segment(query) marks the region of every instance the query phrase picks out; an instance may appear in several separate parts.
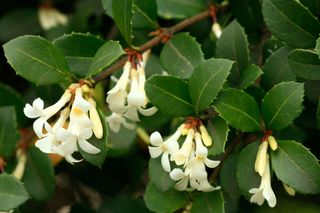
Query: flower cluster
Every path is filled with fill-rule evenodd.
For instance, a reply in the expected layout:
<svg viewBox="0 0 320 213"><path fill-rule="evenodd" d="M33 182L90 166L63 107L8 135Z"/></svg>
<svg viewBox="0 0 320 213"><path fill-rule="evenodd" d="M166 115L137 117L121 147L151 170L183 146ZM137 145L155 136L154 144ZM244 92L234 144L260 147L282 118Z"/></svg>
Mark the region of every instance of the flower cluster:
<svg viewBox="0 0 320 213"><path fill-rule="evenodd" d="M270 135L270 136L265 137L262 141L259 147L255 162L255 170L261 177L261 182L259 188L254 188L249 190L249 192L253 194L251 198L250 197L250 202L256 203L261 206L266 198L268 205L273 208L276 204L276 197L272 189L271 184L270 168L269 163L269 156L267 152L269 146L274 151L276 150L278 146L276 141L274 137Z"/></svg>
<svg viewBox="0 0 320 213"><path fill-rule="evenodd" d="M108 91L106 101L112 114L106 118L107 121L111 130L115 132L119 132L121 125L127 128L132 129L136 126L133 123L127 122L126 118L134 122L141 121L139 120L138 111L145 116L150 116L156 113L157 109L153 107L147 109L148 99L146 95L145 88L146 77L144 69L145 65L151 51L146 51L142 56L142 60L138 64L136 69L133 65L129 59L124 66L123 72L116 84L112 89Z"/></svg>
<svg viewBox="0 0 320 213"><path fill-rule="evenodd" d="M152 158L158 158L161 154L161 161L163 169L167 172L170 172L170 177L178 183L174 184L176 189L181 191L186 190L193 191L191 190L205 191L205 192L219 189L221 187L213 187L208 180L206 167L213 168L217 167L221 161L213 161L208 158L208 151L207 147L212 145L212 140L206 129L198 119L192 118L188 118L186 122L179 127L174 134L164 141L159 132L154 132L150 137L151 146L149 146L149 151ZM184 136L185 138L181 145L179 149L179 139L182 139ZM171 161L176 167L171 171Z"/></svg>
<svg viewBox="0 0 320 213"><path fill-rule="evenodd" d="M98 113L96 108L96 104L92 97L92 91L88 86L88 85L82 82L83 83L72 84L65 91L61 98L54 104L44 109L44 102L39 98L33 101L32 106L28 103L24 108L24 114L30 118L36 118L33 124L33 128L35 133L39 139L35 144L42 152L49 153L54 153L63 156L69 163L80 162L71 155L80 149L90 154L96 154L101 151L86 140L91 138L93 134L99 139L103 137L103 127ZM60 111L59 118L52 124L47 121Z"/></svg>

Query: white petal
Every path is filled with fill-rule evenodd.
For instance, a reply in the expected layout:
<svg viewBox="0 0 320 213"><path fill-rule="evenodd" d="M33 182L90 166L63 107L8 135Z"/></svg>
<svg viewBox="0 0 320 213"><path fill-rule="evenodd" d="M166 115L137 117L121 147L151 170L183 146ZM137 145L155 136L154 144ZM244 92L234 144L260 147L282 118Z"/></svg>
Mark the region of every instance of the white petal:
<svg viewBox="0 0 320 213"><path fill-rule="evenodd" d="M200 191L206 192L213 191L215 188L209 183L207 179L205 180L200 182L200 183L197 189Z"/></svg>
<svg viewBox="0 0 320 213"><path fill-rule="evenodd" d="M171 155L175 153L179 150L179 145L177 141L168 141L166 142L165 142L167 149L170 155L171 153Z"/></svg>
<svg viewBox="0 0 320 213"><path fill-rule="evenodd" d="M33 108L40 110L43 110L44 106L44 101L40 98L36 98L38 99L34 100L32 106L33 104Z"/></svg>
<svg viewBox="0 0 320 213"><path fill-rule="evenodd" d="M183 171L180 169L177 168L173 169L170 173L170 175L171 179L177 181L183 178L184 176L185 178L185 175Z"/></svg>
<svg viewBox="0 0 320 213"><path fill-rule="evenodd" d="M96 154L101 152L102 151L91 144L87 141L81 138L79 138L78 141L80 148L84 151L90 154Z"/></svg>
<svg viewBox="0 0 320 213"><path fill-rule="evenodd" d="M175 189L180 190L178 191L183 191L187 189L188 181L188 177L183 177L185 178L182 178L179 182L175 184Z"/></svg>
<svg viewBox="0 0 320 213"><path fill-rule="evenodd" d="M208 157L207 156L208 151L206 147L202 146L203 147L197 147L196 151L196 155L199 156L203 157L204 158Z"/></svg>
<svg viewBox="0 0 320 213"><path fill-rule="evenodd" d="M194 169L192 168L191 170L192 172L190 176L191 177L192 177L200 181L206 180L207 178L207 174L206 170Z"/></svg>
<svg viewBox="0 0 320 213"><path fill-rule="evenodd" d="M125 128L130 129L134 129L135 128L135 124L127 123L129 122L124 122L123 124Z"/></svg>
<svg viewBox="0 0 320 213"><path fill-rule="evenodd" d="M123 115L127 118L133 121L137 121L136 122L140 121L138 114L138 112L137 107L133 106L129 106L127 112Z"/></svg>
<svg viewBox="0 0 320 213"><path fill-rule="evenodd" d="M152 145L157 146L159 146L163 144L163 140L161 134L157 131L153 133L152 133L150 137L150 141Z"/></svg>
<svg viewBox="0 0 320 213"><path fill-rule="evenodd" d="M79 135L79 137L84 138L82 139L87 139L91 138L93 133L92 130L93 129L87 128L86 128L82 130L81 131Z"/></svg>
<svg viewBox="0 0 320 213"><path fill-rule="evenodd" d="M199 183L197 182L195 178L191 178L190 176L190 187L193 189L197 189L199 187Z"/></svg>
<svg viewBox="0 0 320 213"><path fill-rule="evenodd" d="M48 135L47 136L41 139L36 141L35 146L41 150L42 152L47 153L53 153L51 149L53 141L51 140L53 139L52 136Z"/></svg>
<svg viewBox="0 0 320 213"><path fill-rule="evenodd" d="M266 187L263 191L263 195L266 200L268 201L268 205L271 207L274 207L275 206L277 201L276 198L276 197L271 187L269 188L270 187Z"/></svg>
<svg viewBox="0 0 320 213"><path fill-rule="evenodd" d="M265 198L263 197L262 190L257 191L253 196L252 194L252 197L250 198L250 202L255 203L256 203L261 206L264 202Z"/></svg>
<svg viewBox="0 0 320 213"><path fill-rule="evenodd" d="M149 151L150 155L152 158L156 158L160 156L163 152L161 148L159 147L154 147L148 146Z"/></svg>
<svg viewBox="0 0 320 213"><path fill-rule="evenodd" d="M163 169L167 172L170 172L171 170L171 169L168 153L166 152L164 152L161 158L161 161Z"/></svg>
<svg viewBox="0 0 320 213"><path fill-rule="evenodd" d="M73 106L74 107L80 108L82 111L87 112L89 111L90 107L90 103L83 98L79 93L79 95L77 94L74 101Z"/></svg>
<svg viewBox="0 0 320 213"><path fill-rule="evenodd" d="M211 160L207 158L205 158L204 161L205 165L210 168L214 168L218 166L220 163L220 161L217 161Z"/></svg>
<svg viewBox="0 0 320 213"><path fill-rule="evenodd" d="M58 141L66 141L71 137L73 136L71 132L63 128L59 128L56 132L56 137Z"/></svg>
<svg viewBox="0 0 320 213"><path fill-rule="evenodd" d="M84 159L78 160L74 158L73 157L71 154L65 156L66 161L72 164L75 163L76 163L80 162Z"/></svg>
<svg viewBox="0 0 320 213"><path fill-rule="evenodd" d="M26 117L31 118L36 118L41 116L41 112L35 109L29 104L27 103L24 108L23 110Z"/></svg>
<svg viewBox="0 0 320 213"><path fill-rule="evenodd" d="M41 138L43 134L43 130L44 124L45 123L47 119L43 117L38 118L33 124L33 127L34 131L39 138Z"/></svg>
<svg viewBox="0 0 320 213"><path fill-rule="evenodd" d="M138 109L141 114L145 116L151 116L155 114L158 110L156 107L152 107L147 109L144 109L140 107Z"/></svg>

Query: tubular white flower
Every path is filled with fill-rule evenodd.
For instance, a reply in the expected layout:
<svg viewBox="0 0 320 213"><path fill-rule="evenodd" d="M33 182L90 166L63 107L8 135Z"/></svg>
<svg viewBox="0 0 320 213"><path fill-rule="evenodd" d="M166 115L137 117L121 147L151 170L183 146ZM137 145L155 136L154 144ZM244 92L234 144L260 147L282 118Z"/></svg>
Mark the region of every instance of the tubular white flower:
<svg viewBox="0 0 320 213"><path fill-rule="evenodd" d="M162 166L165 171L170 172L171 170L171 168L169 158L169 154L176 153L179 148L178 142L169 138L169 139L164 142L163 141L161 134L158 132L153 132L150 137L150 141L153 146L148 146L150 155L152 158L156 158L162 155L161 160Z"/></svg>
<svg viewBox="0 0 320 213"><path fill-rule="evenodd" d="M271 186L271 181L269 163L269 157L267 153L266 155L267 161L265 169L261 178L261 182L259 188L254 188L249 190L249 192L253 194L251 198L250 197L250 202L255 203L259 204L257 205L261 205L263 204L265 199L267 200L268 204L270 207L274 207L276 204L276 198Z"/></svg>
<svg viewBox="0 0 320 213"><path fill-rule="evenodd" d="M188 132L186 139L183 144L181 148L175 153L171 156L171 160L176 161L174 162L178 165L186 165L187 162L192 152L193 141L194 135L194 131L193 129L189 129Z"/></svg>
<svg viewBox="0 0 320 213"><path fill-rule="evenodd" d="M268 143L267 141L263 141L259 146L258 152L256 157L255 166L255 171L259 173L260 176L263 176L263 174L266 169L267 159L267 155Z"/></svg>
<svg viewBox="0 0 320 213"><path fill-rule="evenodd" d="M136 125L126 122L126 119L120 114L113 112L110 116L106 117L106 120L110 129L114 132L116 132L116 133L120 131L121 125L122 125L129 129L134 129Z"/></svg>
<svg viewBox="0 0 320 213"><path fill-rule="evenodd" d="M180 191L192 191L200 186L198 184L195 179L190 177L190 171L187 169L184 171L179 168L174 168L170 173L171 180L178 181L175 185L175 189L179 190ZM190 187L188 187L188 183L190 182Z"/></svg>
<svg viewBox="0 0 320 213"><path fill-rule="evenodd" d="M88 115L88 112L90 108L90 103L83 98L82 95L82 90L81 88L77 88L75 94L75 98L71 109L70 116L70 124L69 126L77 125L80 128L92 128L93 125Z"/></svg>

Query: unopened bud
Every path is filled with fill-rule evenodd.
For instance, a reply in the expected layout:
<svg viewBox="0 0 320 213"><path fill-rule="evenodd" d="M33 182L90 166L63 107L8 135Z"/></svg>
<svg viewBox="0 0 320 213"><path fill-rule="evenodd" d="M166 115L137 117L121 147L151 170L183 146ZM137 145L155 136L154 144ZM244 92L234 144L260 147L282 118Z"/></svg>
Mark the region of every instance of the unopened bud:
<svg viewBox="0 0 320 213"><path fill-rule="evenodd" d="M277 150L278 146L276 139L272 136L269 136L268 139L269 144L271 148L273 151Z"/></svg>
<svg viewBox="0 0 320 213"><path fill-rule="evenodd" d="M220 27L219 23L215 22L214 24L213 22L212 28L212 32L215 34L216 38L220 38L220 37L222 33L221 26Z"/></svg>
<svg viewBox="0 0 320 213"><path fill-rule="evenodd" d="M189 129L184 127L183 127L181 131L181 135L184 136L186 136L188 133Z"/></svg>
<svg viewBox="0 0 320 213"><path fill-rule="evenodd" d="M210 135L209 135L207 130L203 124L202 126L201 124L200 129L202 140L205 146L207 146L207 147L212 145L212 139Z"/></svg>
<svg viewBox="0 0 320 213"><path fill-rule="evenodd" d="M295 190L291 187L282 182L283 184L283 186L286 192L291 196L295 196Z"/></svg>
<svg viewBox="0 0 320 213"><path fill-rule="evenodd" d="M85 84L81 86L82 91L85 93L90 93L91 91L91 89L87 86L89 85Z"/></svg>
<svg viewBox="0 0 320 213"><path fill-rule="evenodd" d="M93 125L93 132L95 136L99 139L101 139L103 135L103 129L99 114L98 113L96 107L96 102L91 98L90 97L88 101L90 104L89 115Z"/></svg>
<svg viewBox="0 0 320 213"><path fill-rule="evenodd" d="M17 158L18 162L17 165L12 174L14 176L18 179L21 180L24 174L27 158L25 153L20 149L18 149L17 152Z"/></svg>
<svg viewBox="0 0 320 213"><path fill-rule="evenodd" d="M267 159L267 154L268 142L266 141L264 141L260 144L256 159L255 164L255 171L259 173L260 176L262 176L266 169Z"/></svg>

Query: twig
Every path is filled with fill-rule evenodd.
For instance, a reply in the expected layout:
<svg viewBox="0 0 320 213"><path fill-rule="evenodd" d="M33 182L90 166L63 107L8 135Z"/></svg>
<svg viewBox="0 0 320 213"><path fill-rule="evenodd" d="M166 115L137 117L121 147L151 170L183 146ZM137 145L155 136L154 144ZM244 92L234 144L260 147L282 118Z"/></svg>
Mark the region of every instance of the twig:
<svg viewBox="0 0 320 213"><path fill-rule="evenodd" d="M161 29L164 31L158 35L142 45L136 49L140 51L141 52L143 52L161 43L163 37L167 35L171 35L188 27L210 16L210 12L211 11L207 10L205 11L200 13L196 15L186 19L171 27ZM127 60L127 56L125 56L117 62L98 75L93 78L94 82L98 82L103 80L120 68L124 65Z"/></svg>

